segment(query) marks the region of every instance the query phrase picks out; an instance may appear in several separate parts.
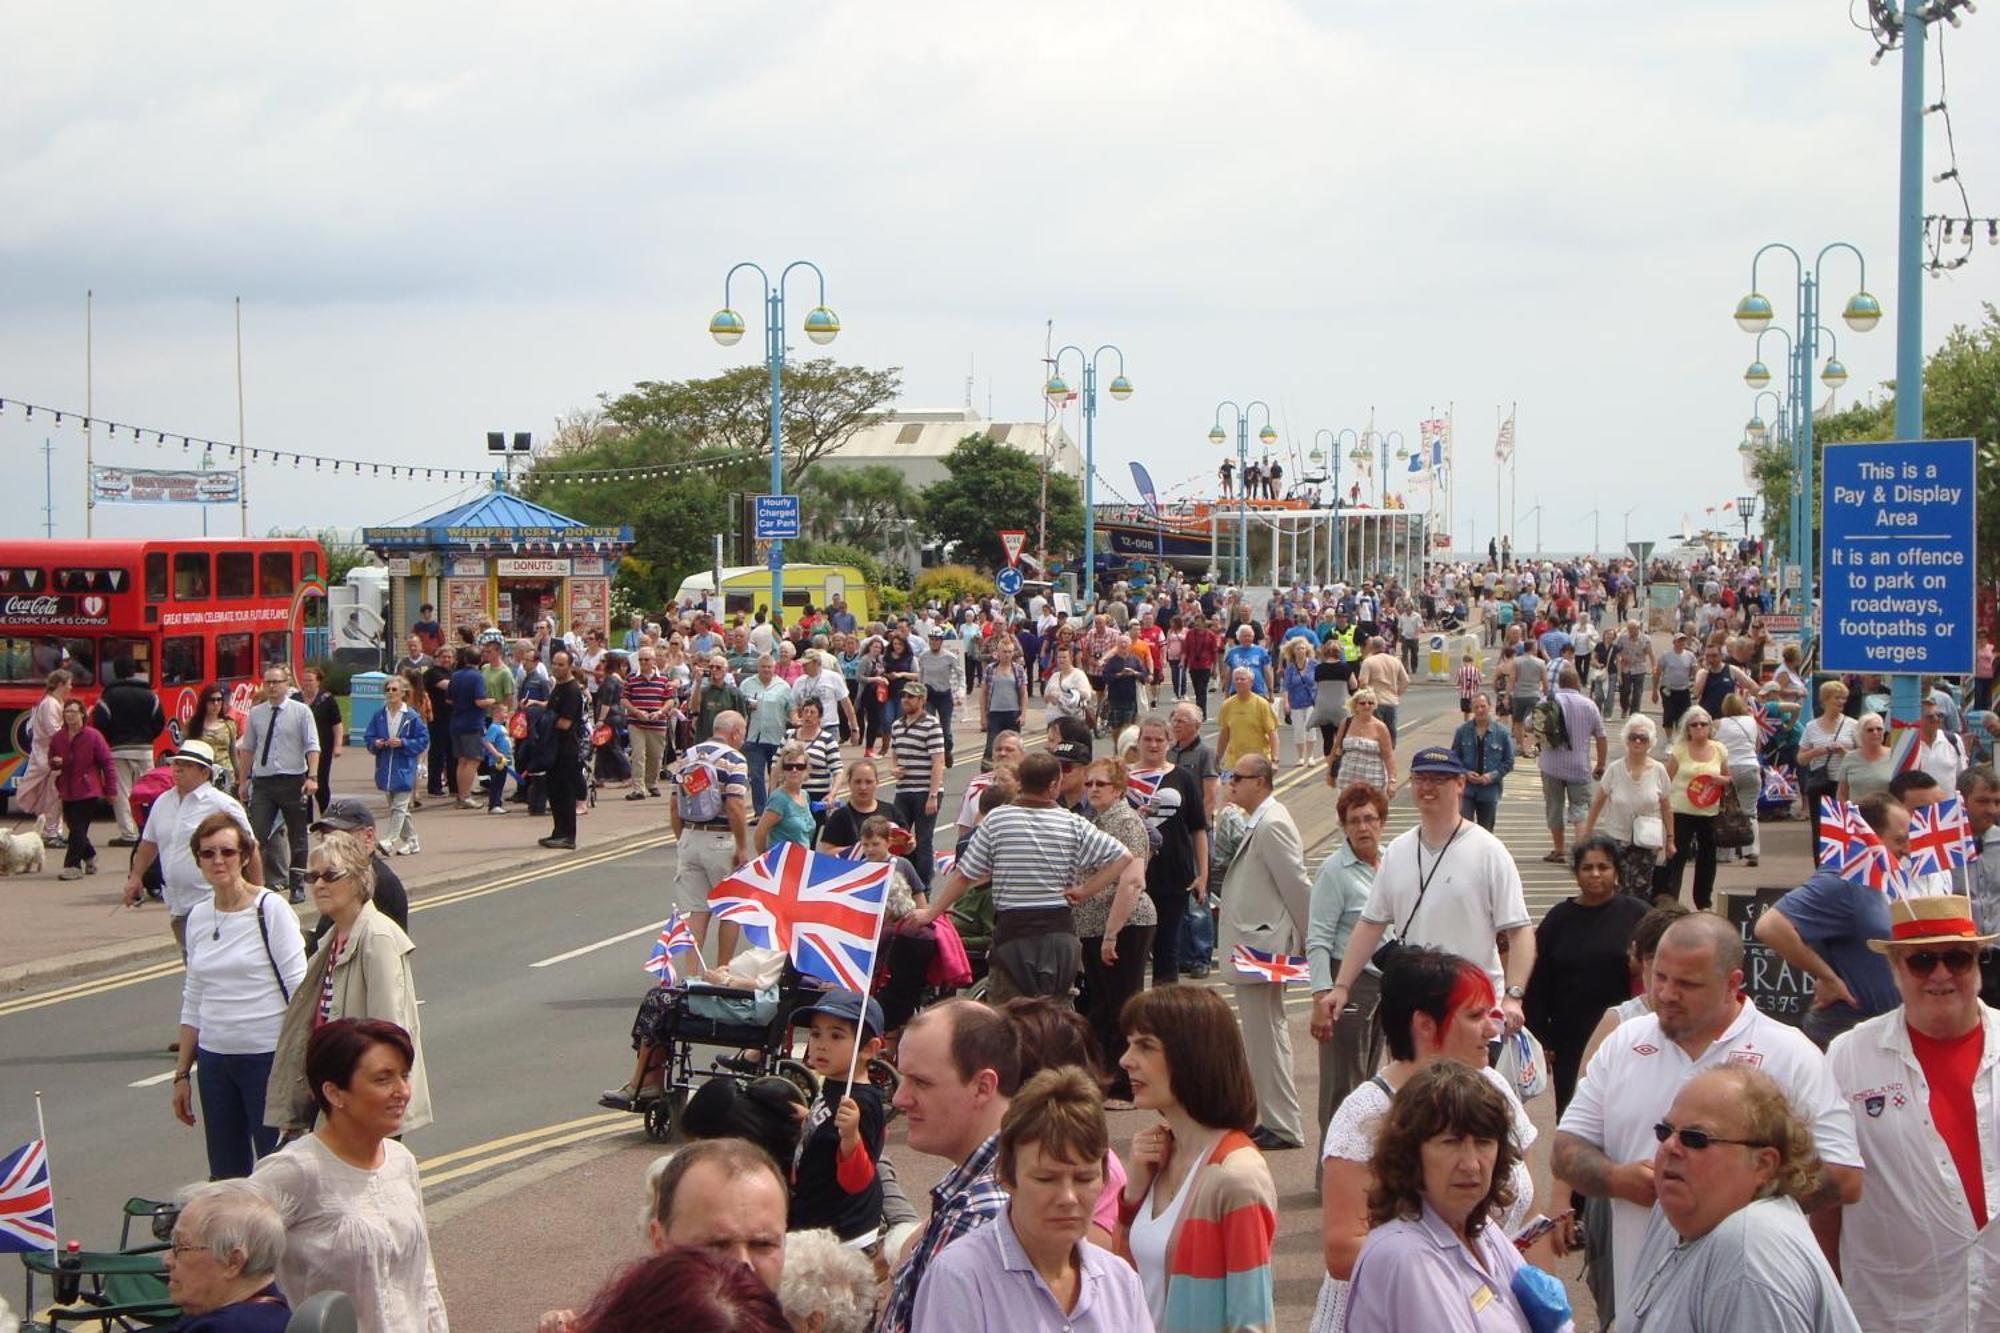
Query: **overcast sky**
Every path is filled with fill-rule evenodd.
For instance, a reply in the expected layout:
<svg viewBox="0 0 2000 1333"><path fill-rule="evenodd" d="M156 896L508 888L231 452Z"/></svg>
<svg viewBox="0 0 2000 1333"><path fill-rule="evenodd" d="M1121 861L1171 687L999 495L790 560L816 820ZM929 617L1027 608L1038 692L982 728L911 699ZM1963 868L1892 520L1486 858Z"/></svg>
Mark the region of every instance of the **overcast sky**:
<svg viewBox="0 0 2000 1333"><path fill-rule="evenodd" d="M975 404L1003 419L1038 418L1046 319L1060 342L1118 343L1137 393L1099 413L1098 469L1122 493L1141 457L1165 490L1221 461L1205 437L1220 398L1263 398L1301 451L1320 427L1401 428L1456 404L1459 542L1493 533L1495 406L1519 402L1519 509L1544 505L1543 545L1580 550L1600 509L1604 546L1664 534L1737 493L1751 341L1729 321L1760 243L1855 241L1890 318L1864 338L1832 318L1858 279L1850 257L1828 258L1825 309L1857 392L1893 374L1897 71L1831 0L1447 3L906 3L230 5L188 1L171 7L84 3L16 8L0 105L11 148L0 160L0 397L83 408L85 289L95 289L95 411L150 427L236 438L231 298L243 297L248 441L372 461L483 467L486 430L534 430L638 379L702 376L758 357L756 334L725 352L705 332L732 262L816 259L845 328L832 350L845 361L904 367L906 406ZM251 469L251 526L384 523L441 508L454 486L316 477ZM1946 47L1961 169L1976 211L2000 212L2000 18L1980 13ZM0 414L13 503L0 508L0 534L41 535L43 420ZM1971 266L1924 287L1926 347L2000 293L2000 252L1980 239ZM55 432L55 532L82 535L83 435ZM98 534L198 533L197 510L99 507ZM181 453L99 438L99 463L178 467ZM1790 261L1759 280L1791 321ZM818 296L794 278L793 325ZM1942 170L1943 133L1932 117L1929 171ZM759 328L752 288L733 302Z"/></svg>

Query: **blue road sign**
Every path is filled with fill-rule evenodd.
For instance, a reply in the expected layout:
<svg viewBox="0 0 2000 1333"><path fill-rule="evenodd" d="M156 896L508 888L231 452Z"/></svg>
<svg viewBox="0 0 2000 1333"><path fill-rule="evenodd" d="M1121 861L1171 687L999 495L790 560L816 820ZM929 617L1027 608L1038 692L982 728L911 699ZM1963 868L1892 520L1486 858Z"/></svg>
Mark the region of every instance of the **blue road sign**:
<svg viewBox="0 0 2000 1333"><path fill-rule="evenodd" d="M1821 498L1822 668L1829 672L1932 674L1969 674L1975 667L1975 444L1964 440L1827 445L1823 455Z"/></svg>
<svg viewBox="0 0 2000 1333"><path fill-rule="evenodd" d="M1015 596L1020 592L1023 581L1020 571L1013 567L1004 567L996 575L996 588L1002 595Z"/></svg>
<svg viewBox="0 0 2000 1333"><path fill-rule="evenodd" d="M800 496L795 495L759 495L754 497L754 536L756 540L776 540L795 539L801 536Z"/></svg>

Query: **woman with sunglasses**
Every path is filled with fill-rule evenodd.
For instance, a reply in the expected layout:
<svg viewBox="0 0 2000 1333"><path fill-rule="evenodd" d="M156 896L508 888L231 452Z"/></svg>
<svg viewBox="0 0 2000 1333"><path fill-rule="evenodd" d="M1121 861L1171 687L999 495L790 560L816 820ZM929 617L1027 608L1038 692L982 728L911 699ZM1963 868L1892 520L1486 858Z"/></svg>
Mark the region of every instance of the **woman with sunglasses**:
<svg viewBox="0 0 2000 1333"><path fill-rule="evenodd" d="M228 694L220 684L211 684L205 688L198 699L195 715L185 734L208 743L216 756L213 783L226 792L235 792L234 753L240 734L228 706Z"/></svg>
<svg viewBox="0 0 2000 1333"><path fill-rule="evenodd" d="M289 999L299 991L306 968L303 937L283 899L244 877L248 837L232 813L217 811L198 824L190 841L191 851L213 894L190 911L186 923L186 968L172 1099L174 1115L184 1124L194 1126L193 1079L199 1074L203 1126L211 1180L249 1175L257 1159L275 1150L279 1136L265 1124L266 1089Z"/></svg>
<svg viewBox="0 0 2000 1333"><path fill-rule="evenodd" d="M811 809L811 798L804 790L810 767L805 745L795 740L784 742L778 751L775 767L779 778L777 786L767 793L764 810L754 827L755 848L759 855L776 845L791 843L810 849L815 837L815 821Z"/></svg>
<svg viewBox="0 0 2000 1333"><path fill-rule="evenodd" d="M351 833L329 832L312 851L306 882L316 908L333 923L285 1011L267 1097L266 1120L289 1138L312 1128L315 1098L306 1076L307 1043L314 1030L337 1019L383 1019L404 1029L413 1045L409 1101L398 1133L425 1127L432 1119L422 1046L419 1014L410 961L414 947L406 934L373 904L374 869L365 845Z"/></svg>
<svg viewBox="0 0 2000 1333"><path fill-rule="evenodd" d="M1081 943L1085 990L1084 1012L1114 1072L1107 1094L1110 1110L1131 1109L1131 1087L1120 1064L1126 1043L1118 1021L1127 1000L1142 989L1158 923L1158 910L1150 895L1136 891L1120 911L1120 891L1114 883L1074 906L1075 927ZM1127 799L1130 772L1124 762L1106 756L1089 764L1082 777L1083 817L1118 841L1133 856L1143 862L1152 854L1146 822ZM1110 927L1115 917L1126 918L1117 930Z"/></svg>
<svg viewBox="0 0 2000 1333"><path fill-rule="evenodd" d="M1845 759L1837 792L1839 801L1858 803L1866 797L1885 790L1896 774L1895 755L1886 742L1887 724L1880 715L1865 711L1858 720L1856 730L1857 746Z"/></svg>
<svg viewBox="0 0 2000 1333"><path fill-rule="evenodd" d="M1698 705L1689 707L1681 717L1681 738L1664 764L1671 782L1670 805L1673 814L1672 851L1655 875L1654 895L1679 900L1683 869L1691 856L1695 864L1693 901L1697 911L1708 911L1712 903L1717 851L1713 833L1715 817L1720 813L1722 792L1729 783L1726 750L1712 738L1713 720L1706 710Z"/></svg>

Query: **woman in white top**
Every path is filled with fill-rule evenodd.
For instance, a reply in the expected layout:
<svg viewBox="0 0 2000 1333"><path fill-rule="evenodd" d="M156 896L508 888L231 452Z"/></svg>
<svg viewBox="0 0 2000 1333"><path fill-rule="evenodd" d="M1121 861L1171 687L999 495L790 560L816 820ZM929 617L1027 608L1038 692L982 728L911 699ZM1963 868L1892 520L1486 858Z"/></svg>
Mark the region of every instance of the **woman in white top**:
<svg viewBox="0 0 2000 1333"><path fill-rule="evenodd" d="M305 1069L318 1110L317 1128L261 1162L251 1180L270 1200L286 1224L286 1250L279 1268L279 1285L294 1307L318 1291L338 1290L351 1297L362 1333L448 1333L448 1321L432 1262L416 1159L394 1136L401 1135L412 1094L410 1075L414 1052L410 1037L397 1025L378 1019L336 1019L314 1029L307 1047Z"/></svg>
<svg viewBox="0 0 2000 1333"><path fill-rule="evenodd" d="M1088 675L1074 664L1073 649L1068 643L1055 649L1053 666L1044 685L1045 723L1052 726L1058 719L1067 717L1088 720L1094 705L1094 693Z"/></svg>
<svg viewBox="0 0 2000 1333"><path fill-rule="evenodd" d="M1849 697L1848 687L1838 679L1825 681L1818 691L1819 712L1803 726L1796 755L1801 795L1817 846L1820 798L1836 794L1842 776L1846 755L1860 744L1855 720L1846 716L1844 711Z"/></svg>
<svg viewBox="0 0 2000 1333"><path fill-rule="evenodd" d="M1757 723L1740 693L1734 693L1723 699L1713 738L1723 745L1728 757L1728 766L1739 806L1750 818L1753 836L1750 846L1743 851L1745 865L1754 866L1759 864L1758 802L1761 792L1761 766L1758 754L1760 738Z"/></svg>
<svg viewBox="0 0 2000 1333"><path fill-rule="evenodd" d="M1513 1201L1496 1220L1509 1235L1532 1213L1534 1187L1525 1160L1538 1134L1503 1078L1488 1067L1488 1043L1499 1035L1492 981L1479 966L1440 950L1410 946L1399 951L1382 975L1379 1008L1389 1060L1379 1073L1359 1086L1344 1100L1329 1123L1322 1149L1323 1242L1326 1271L1311 1326L1312 1333L1336 1333L1344 1327L1350 1279L1370 1227L1368 1195L1375 1182L1372 1164L1376 1139L1396 1093L1422 1070L1441 1061L1455 1061L1481 1072L1507 1099L1514 1125Z"/></svg>
<svg viewBox="0 0 2000 1333"><path fill-rule="evenodd" d="M277 1132L264 1124L266 1087L286 1006L305 974L304 944L297 918L280 897L242 877L249 836L231 813L219 811L200 822L191 839L191 850L214 893L193 908L187 919L186 969L172 1101L175 1116L189 1127L198 1123L193 1108L193 1071L197 1069L210 1179L248 1176L256 1160L277 1148Z"/></svg>
<svg viewBox="0 0 2000 1333"><path fill-rule="evenodd" d="M1624 760L1607 766L1580 832L1580 841L1600 832L1618 842L1620 890L1650 900L1654 870L1659 861L1673 854L1673 825L1670 797L1671 783L1664 765L1651 754L1657 734L1655 724L1642 713L1629 714L1623 726ZM1654 816L1660 821L1657 830L1648 830L1643 845L1634 828Z"/></svg>

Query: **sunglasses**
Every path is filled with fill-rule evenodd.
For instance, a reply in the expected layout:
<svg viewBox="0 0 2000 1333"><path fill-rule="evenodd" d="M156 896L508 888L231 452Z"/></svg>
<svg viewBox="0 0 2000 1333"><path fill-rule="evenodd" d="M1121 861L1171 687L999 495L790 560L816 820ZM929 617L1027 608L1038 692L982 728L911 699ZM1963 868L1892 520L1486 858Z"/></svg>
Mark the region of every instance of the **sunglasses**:
<svg viewBox="0 0 2000 1333"><path fill-rule="evenodd" d="M328 869L324 870L308 870L303 877L305 883L312 884L335 881L346 877L349 872L339 869Z"/></svg>
<svg viewBox="0 0 2000 1333"><path fill-rule="evenodd" d="M785 771L806 771L808 767L807 763L797 762L788 762L781 765L781 769Z"/></svg>
<svg viewBox="0 0 2000 1333"><path fill-rule="evenodd" d="M1953 976L1964 976L1977 964L1977 955L1971 949L1956 949L1934 950L1926 949L1911 951L1902 955L1904 965L1913 973L1920 976L1927 976L1942 964Z"/></svg>
<svg viewBox="0 0 2000 1333"><path fill-rule="evenodd" d="M1118 785L1107 779L1086 779L1083 785L1088 788L1110 788Z"/></svg>
<svg viewBox="0 0 2000 1333"><path fill-rule="evenodd" d="M240 857L241 851L236 845L226 847L206 847L198 850L197 857L202 861L233 859Z"/></svg>
<svg viewBox="0 0 2000 1333"><path fill-rule="evenodd" d="M1714 1145L1729 1145L1759 1148L1772 1146L1766 1142L1718 1137L1702 1130L1674 1126L1663 1119L1654 1126L1655 1138L1662 1144L1677 1136L1683 1147L1692 1151L1703 1151Z"/></svg>

